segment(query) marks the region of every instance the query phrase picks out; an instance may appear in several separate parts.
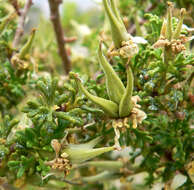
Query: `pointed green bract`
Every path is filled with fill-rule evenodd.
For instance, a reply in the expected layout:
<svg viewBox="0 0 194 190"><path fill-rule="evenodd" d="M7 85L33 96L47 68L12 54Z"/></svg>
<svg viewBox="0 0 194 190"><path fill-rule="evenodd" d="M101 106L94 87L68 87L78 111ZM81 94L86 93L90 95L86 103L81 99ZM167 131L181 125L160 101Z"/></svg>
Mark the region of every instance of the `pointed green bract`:
<svg viewBox="0 0 194 190"><path fill-rule="evenodd" d="M30 49L31 49L34 38L35 37L36 29L33 29L31 33L31 35L27 42L22 48L19 53L19 57L20 59L24 59L27 53L29 53Z"/></svg>
<svg viewBox="0 0 194 190"><path fill-rule="evenodd" d="M181 9L180 13L181 13L179 22L178 22L177 26L173 35L173 39L178 39L180 35L183 23L184 17L186 11L183 7L183 9Z"/></svg>
<svg viewBox="0 0 194 190"><path fill-rule="evenodd" d="M106 86L109 98L110 98L110 100L118 104L119 104L123 95L125 91L125 88L122 82L112 67L108 62L102 52L101 45L100 46L98 52L98 56L99 62L105 74L106 78Z"/></svg>
<svg viewBox="0 0 194 190"><path fill-rule="evenodd" d="M124 25L118 17L117 16L119 15L115 15L108 2L108 0L103 0L103 2L106 14L107 14L110 24L111 27L112 39L116 48L120 48L122 44L123 41L127 41L129 38L129 36L126 29Z"/></svg>
<svg viewBox="0 0 194 190"><path fill-rule="evenodd" d="M102 137L98 137L86 143L82 144L69 144L68 147L72 149L91 149L97 145L102 139Z"/></svg>
<svg viewBox="0 0 194 190"><path fill-rule="evenodd" d="M132 106L131 96L132 98L133 88L133 74L130 66L128 66L127 71L127 85L126 90L123 96L119 105L119 116L122 117L128 116L130 114L133 104Z"/></svg>
<svg viewBox="0 0 194 190"><path fill-rule="evenodd" d="M113 117L118 117L118 105L115 103L109 100L106 100L106 99L95 96L88 92L82 84L80 80L77 75L77 74L71 72L70 75L71 76L76 79L76 83L77 83L79 87L85 95L87 97L93 102L99 106L110 116Z"/></svg>

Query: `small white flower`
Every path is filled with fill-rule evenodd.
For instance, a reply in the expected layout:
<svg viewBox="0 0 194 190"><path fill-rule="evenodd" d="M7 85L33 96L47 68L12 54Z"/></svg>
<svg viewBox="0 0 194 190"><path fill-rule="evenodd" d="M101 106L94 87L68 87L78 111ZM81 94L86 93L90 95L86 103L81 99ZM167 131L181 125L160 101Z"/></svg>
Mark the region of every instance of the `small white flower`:
<svg viewBox="0 0 194 190"><path fill-rule="evenodd" d="M136 37L132 37L132 41L135 43L140 44L147 44L148 42L148 41L144 39L145 38L138 36L134 36Z"/></svg>

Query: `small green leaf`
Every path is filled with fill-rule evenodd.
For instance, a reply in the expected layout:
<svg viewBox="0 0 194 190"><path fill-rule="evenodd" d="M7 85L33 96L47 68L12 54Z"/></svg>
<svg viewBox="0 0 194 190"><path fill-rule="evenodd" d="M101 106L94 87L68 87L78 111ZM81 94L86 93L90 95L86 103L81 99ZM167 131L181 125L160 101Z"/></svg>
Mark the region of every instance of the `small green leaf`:
<svg viewBox="0 0 194 190"><path fill-rule="evenodd" d="M20 167L17 173L17 178L21 178L23 175L25 171L25 169L22 165L22 167Z"/></svg>

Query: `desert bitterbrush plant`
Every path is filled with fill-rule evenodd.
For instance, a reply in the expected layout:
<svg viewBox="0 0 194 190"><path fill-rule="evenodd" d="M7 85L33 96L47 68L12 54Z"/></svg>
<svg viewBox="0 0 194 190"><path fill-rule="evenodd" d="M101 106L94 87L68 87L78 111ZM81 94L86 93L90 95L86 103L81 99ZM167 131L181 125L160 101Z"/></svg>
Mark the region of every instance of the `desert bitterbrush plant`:
<svg viewBox="0 0 194 190"><path fill-rule="evenodd" d="M29 31L26 25L34 9L31 0L0 0L0 189L68 189L72 190L81 189L85 190L92 189L152 189L156 188L168 190L187 190L193 189L194 175L194 154L193 107L194 103L193 86L193 66L194 62L193 47L193 25L192 21L193 7L192 0L185 1L161 2L148 0L144 1L124 0L102 0L102 13L97 10L82 13L78 13L75 5L64 1L65 10L59 17L59 6L62 1L49 1L53 28L49 20L41 17L39 25ZM102 19L105 23L102 28ZM76 38L67 37L76 35ZM60 65L61 60L64 67ZM27 14L30 8L31 12Z"/></svg>

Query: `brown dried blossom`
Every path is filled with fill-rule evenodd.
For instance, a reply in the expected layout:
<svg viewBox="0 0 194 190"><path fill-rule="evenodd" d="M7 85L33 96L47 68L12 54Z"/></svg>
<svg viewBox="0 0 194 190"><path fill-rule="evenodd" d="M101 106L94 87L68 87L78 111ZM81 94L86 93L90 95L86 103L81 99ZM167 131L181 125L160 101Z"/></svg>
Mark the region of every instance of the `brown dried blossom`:
<svg viewBox="0 0 194 190"><path fill-rule="evenodd" d="M64 171L65 176L67 176L69 173L72 167L72 165L68 159L66 158L55 158L54 160L47 162L46 161L46 165L52 166L50 167L53 169L55 169L60 171Z"/></svg>
<svg viewBox="0 0 194 190"><path fill-rule="evenodd" d="M113 126L115 133L115 146L117 150L120 150L121 148L119 143L120 133L119 128L123 129L123 127L128 128L130 127L128 123L129 119L132 120L132 126L134 129L137 128L138 124L141 124L144 119L146 119L147 116L146 113L139 109L142 107L136 103L141 100L139 96L134 96L131 98L133 105L133 107L131 113L129 117L125 117L124 119L117 119L113 120L112 126Z"/></svg>

